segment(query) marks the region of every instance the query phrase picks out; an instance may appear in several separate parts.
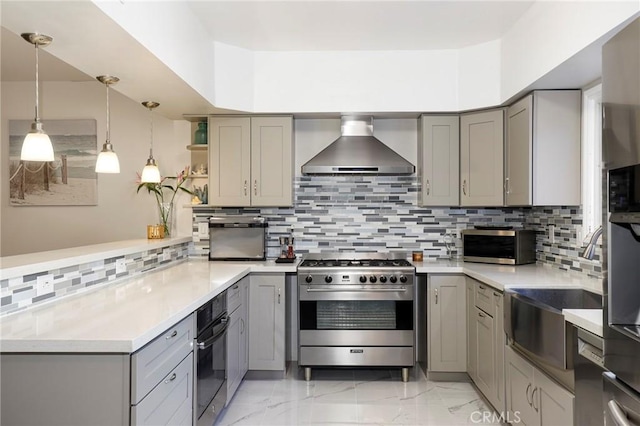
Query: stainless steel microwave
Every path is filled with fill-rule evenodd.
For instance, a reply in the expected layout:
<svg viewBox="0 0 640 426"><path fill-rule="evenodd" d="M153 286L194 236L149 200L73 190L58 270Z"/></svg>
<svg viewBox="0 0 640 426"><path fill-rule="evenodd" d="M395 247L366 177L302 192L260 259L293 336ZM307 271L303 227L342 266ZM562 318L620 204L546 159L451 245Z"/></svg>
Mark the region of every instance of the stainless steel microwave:
<svg viewBox="0 0 640 426"><path fill-rule="evenodd" d="M469 229L462 232L463 250L463 260L469 262L494 263L494 264L517 265L532 263L536 263L536 255L535 251L536 245L535 231L531 230L517 229Z"/></svg>
<svg viewBox="0 0 640 426"><path fill-rule="evenodd" d="M209 218L209 260L265 260L266 256L266 234L267 224L263 217L237 216L213 216Z"/></svg>

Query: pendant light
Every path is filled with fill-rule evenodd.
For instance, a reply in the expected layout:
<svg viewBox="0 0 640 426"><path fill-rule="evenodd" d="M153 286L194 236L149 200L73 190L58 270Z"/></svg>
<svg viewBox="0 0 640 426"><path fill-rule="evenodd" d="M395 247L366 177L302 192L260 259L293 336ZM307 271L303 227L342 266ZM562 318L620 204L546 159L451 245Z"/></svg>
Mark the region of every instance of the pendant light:
<svg viewBox="0 0 640 426"><path fill-rule="evenodd" d="M106 118L106 140L101 151L98 156L96 163L95 172L98 173L120 173L119 161L117 156L110 141L110 117L109 94L109 86L118 82L119 78L107 75L103 75L95 78L106 86L107 111Z"/></svg>
<svg viewBox="0 0 640 426"><path fill-rule="evenodd" d="M52 144L50 138L43 130L39 115L39 63L38 46L48 46L52 42L53 38L46 35L35 33L24 33L20 36L28 42L34 45L36 54L35 67L35 89L36 93L35 118L30 131L26 136L23 142L20 159L26 161L39 161L43 162L54 161L54 153Z"/></svg>
<svg viewBox="0 0 640 426"><path fill-rule="evenodd" d="M146 165L142 171L141 180L142 183L159 183L161 179L160 173L155 160L153 157L153 109L159 106L159 103L152 101L146 101L141 104L149 109L150 115L150 127L151 131L150 148L150 153Z"/></svg>

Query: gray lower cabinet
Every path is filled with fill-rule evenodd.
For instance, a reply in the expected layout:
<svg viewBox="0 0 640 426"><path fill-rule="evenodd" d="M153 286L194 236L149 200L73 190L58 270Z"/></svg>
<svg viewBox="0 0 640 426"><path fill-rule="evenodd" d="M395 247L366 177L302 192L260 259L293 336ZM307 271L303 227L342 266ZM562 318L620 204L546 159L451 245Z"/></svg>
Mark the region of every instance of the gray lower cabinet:
<svg viewBox="0 0 640 426"><path fill-rule="evenodd" d="M249 370L285 371L285 278L283 274L252 273L249 289Z"/></svg>
<svg viewBox="0 0 640 426"><path fill-rule="evenodd" d="M556 426L573 425L574 411L574 395L552 380L512 349L506 348L506 396L507 418L514 424L522 424L528 426L538 426L547 425Z"/></svg>
<svg viewBox="0 0 640 426"><path fill-rule="evenodd" d="M472 302L468 307L467 313L470 326L468 339L469 343L468 356L474 360L473 370L469 371L469 375L478 388L499 413L505 410L504 371L504 357L505 343L503 311L502 306L503 294L489 286L470 277L466 277L468 300Z"/></svg>
<svg viewBox="0 0 640 426"><path fill-rule="evenodd" d="M0 424L15 425L79 426L96 425L114 426L119 425L191 425L193 409L193 357L192 353L194 326L193 315L190 315L133 354L69 353L0 353L0 391L2 395L2 409L0 413Z"/></svg>
<svg viewBox="0 0 640 426"><path fill-rule="evenodd" d="M466 279L467 309L467 373L474 382L477 382L477 354L475 349L477 345L476 342L477 335L474 331L475 321L475 284L472 280Z"/></svg>
<svg viewBox="0 0 640 426"><path fill-rule="evenodd" d="M434 372L465 372L467 365L467 350L466 346L467 336L465 279L463 275L442 275L432 274L427 277L429 290L428 303L428 370Z"/></svg>
<svg viewBox="0 0 640 426"><path fill-rule="evenodd" d="M131 425L142 426L181 425L188 426L192 424L193 388L193 354L189 353L187 357L182 360L179 365L160 381L154 389L139 403L131 407Z"/></svg>
<svg viewBox="0 0 640 426"><path fill-rule="evenodd" d="M246 300L248 294L249 278L248 275L227 290L228 308L230 313L229 318L229 326L227 332L227 399L226 406L230 403L235 393L247 371L248 359L248 334L247 307L248 303Z"/></svg>

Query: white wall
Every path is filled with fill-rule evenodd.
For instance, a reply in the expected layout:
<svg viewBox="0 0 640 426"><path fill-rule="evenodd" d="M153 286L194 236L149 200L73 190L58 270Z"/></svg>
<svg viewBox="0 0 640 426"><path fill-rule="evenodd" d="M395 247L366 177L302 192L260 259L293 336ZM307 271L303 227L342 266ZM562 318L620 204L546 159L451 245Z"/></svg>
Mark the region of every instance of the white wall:
<svg viewBox="0 0 640 426"><path fill-rule="evenodd" d="M202 96L213 103L216 93L214 79L214 48L207 30L185 1L93 1L99 8L159 59Z"/></svg>
<svg viewBox="0 0 640 426"><path fill-rule="evenodd" d="M391 51L325 52L255 52L255 91L254 112L350 112L437 111L458 110L458 53L454 50L436 51Z"/></svg>
<svg viewBox="0 0 640 426"><path fill-rule="evenodd" d="M215 89L215 105L223 105L224 108L243 111L253 111L254 93L254 56L252 51L245 49L218 42L213 42L214 50L215 70L214 75Z"/></svg>
<svg viewBox="0 0 640 426"><path fill-rule="evenodd" d="M3 82L1 88L1 111L2 147L0 161L3 165L1 179L0 234L0 255L3 256L135 238L146 238L146 224L158 223L154 198L144 193L136 194L136 172L140 172L147 160L150 139L149 112L141 105L112 90L110 94L111 110L111 139L120 161L121 173L113 175L98 175L98 206L40 206L18 207L9 205L8 180L8 119L33 119L33 82ZM41 84L41 115L43 119L92 118L97 120L98 150L102 147L106 133L106 102L104 86L97 82L48 82ZM154 154L163 175L172 175L190 162L190 156L185 147L190 141L190 123L169 121L156 113L154 117ZM177 207L179 234L191 235L190 210L181 207L190 201L183 195Z"/></svg>
<svg viewBox="0 0 640 426"><path fill-rule="evenodd" d="M459 94L457 110L461 111L498 105L502 103L500 96L501 74L500 66L501 44L500 39L466 48L459 50L459 73L458 90Z"/></svg>
<svg viewBox="0 0 640 426"><path fill-rule="evenodd" d="M501 39L501 90L500 97L504 101L515 95L601 37L624 21L640 11L640 2L635 0L629 1L549 1L535 2L531 7Z"/></svg>

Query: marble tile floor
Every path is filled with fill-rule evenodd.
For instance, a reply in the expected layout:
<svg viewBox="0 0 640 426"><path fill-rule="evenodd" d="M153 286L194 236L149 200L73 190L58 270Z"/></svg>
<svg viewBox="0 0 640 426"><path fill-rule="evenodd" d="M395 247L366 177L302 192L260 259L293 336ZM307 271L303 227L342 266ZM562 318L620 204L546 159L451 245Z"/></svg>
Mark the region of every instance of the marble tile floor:
<svg viewBox="0 0 640 426"><path fill-rule="evenodd" d="M400 380L400 370L314 369L310 383L304 381L301 369L294 365L288 371L285 380L244 380L230 403L218 419L215 426L242 425L430 425L438 426L480 424L499 424L490 407L482 398L471 384L458 382L435 382L427 380L420 369L414 369L410 382L404 383Z"/></svg>

